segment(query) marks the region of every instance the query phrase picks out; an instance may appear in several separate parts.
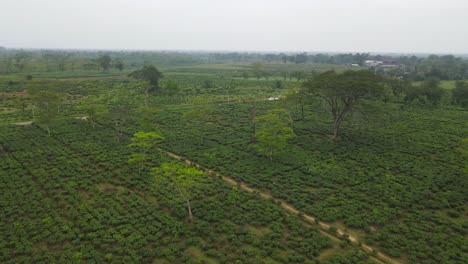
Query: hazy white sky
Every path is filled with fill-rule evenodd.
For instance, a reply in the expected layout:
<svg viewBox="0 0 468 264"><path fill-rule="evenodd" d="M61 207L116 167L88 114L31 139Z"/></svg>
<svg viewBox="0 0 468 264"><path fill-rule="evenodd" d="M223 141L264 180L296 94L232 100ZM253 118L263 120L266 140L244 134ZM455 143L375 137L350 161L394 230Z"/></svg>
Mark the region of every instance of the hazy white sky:
<svg viewBox="0 0 468 264"><path fill-rule="evenodd" d="M468 0L194 0L0 0L0 46L30 48L126 49L213 50L290 51L413 52L468 53Z"/></svg>

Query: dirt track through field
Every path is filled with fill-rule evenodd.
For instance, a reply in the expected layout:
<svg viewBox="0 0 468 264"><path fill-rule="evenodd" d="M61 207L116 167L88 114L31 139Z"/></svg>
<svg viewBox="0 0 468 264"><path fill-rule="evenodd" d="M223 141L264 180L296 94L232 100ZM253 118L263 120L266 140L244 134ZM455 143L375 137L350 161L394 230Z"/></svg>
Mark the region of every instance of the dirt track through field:
<svg viewBox="0 0 468 264"><path fill-rule="evenodd" d="M309 224L318 226L321 233L338 239L348 239L353 244L360 247L365 252L384 263L395 264L403 263L377 251L378 250L361 242L355 237L346 233L342 230L337 228L335 232L330 232L330 225L326 223L318 221L312 216L302 212L293 206L280 199L275 198L271 194L256 189L249 186L245 183L237 181L230 177L222 175L212 170L206 168L199 164L179 155L162 148L158 148L169 156L180 161L182 161L189 165L204 171L207 175L220 178L231 185L237 186L241 189L250 193L257 193L263 198L272 200L280 204L281 207L286 211L292 214L301 214L303 220ZM97 124L113 129L114 128L101 123ZM74 117L77 119L86 120L85 118L79 117ZM21 124L31 123L33 122L22 122ZM125 133L129 136L133 135Z"/></svg>
<svg viewBox="0 0 468 264"><path fill-rule="evenodd" d="M213 170L207 169L200 165L190 160L161 148L160 149L165 152L171 157L184 162L199 169L203 170L210 176L219 177L231 185L240 187L241 189L251 193L258 193L262 197L280 203L281 207L288 212L294 214L301 214L304 221L313 225L317 225L322 233L339 239L345 239L346 237L350 240L352 244L359 246L362 250L383 262L386 263L396 264L401 262L394 259L384 254L379 252L371 246L362 243L355 237L345 233L342 229L337 229L336 232L330 232L330 225L323 222L317 221L315 217L304 213L282 200L274 197L270 194L253 188L244 183L235 180L227 176L221 175Z"/></svg>

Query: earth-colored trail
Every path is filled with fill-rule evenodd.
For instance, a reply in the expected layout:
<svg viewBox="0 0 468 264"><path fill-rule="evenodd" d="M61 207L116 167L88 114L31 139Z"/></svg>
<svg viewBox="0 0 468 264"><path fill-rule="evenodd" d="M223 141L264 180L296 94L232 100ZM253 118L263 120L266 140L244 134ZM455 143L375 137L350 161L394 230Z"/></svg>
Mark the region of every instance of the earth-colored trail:
<svg viewBox="0 0 468 264"><path fill-rule="evenodd" d="M384 254L379 252L371 246L361 243L357 238L351 235L347 234L341 229L337 229L335 233L330 232L330 225L324 222L316 221L316 218L310 215L304 213L297 209L293 206L280 199L275 198L270 194L253 188L244 183L235 180L227 176L221 175L213 170L207 169L200 165L190 160L171 152L164 149L160 149L165 152L171 157L184 162L199 169L204 170L208 175L222 178L226 182L234 186L238 186L242 189L248 192L253 193L258 193L261 197L275 201L280 203L281 207L288 212L293 214L297 214L301 213L304 220L308 223L313 225L317 225L322 233L332 236L339 239L342 239L346 237L350 240L352 244L359 246L362 250L378 259L379 260L385 263L396 264L401 262L390 257Z"/></svg>
<svg viewBox="0 0 468 264"><path fill-rule="evenodd" d="M318 221L312 216L302 212L291 205L280 199L275 198L270 194L253 188L242 182L239 182L227 176L222 175L212 170L208 169L193 161L162 148L158 148L173 158L184 162L189 165L193 166L206 172L210 176L219 177L231 185L240 187L241 189L251 193L257 193L262 197L266 199L270 199L276 202L280 203L281 207L288 212L293 214L297 214L301 213L303 220L312 225L318 225L320 232L322 233L338 239L344 239L345 237L350 240L352 244L359 246L362 250L379 260L385 263L394 264L400 264L401 262L390 257L380 252L368 245L362 243L355 237L346 233L342 230L338 229L334 232L330 232L330 225L326 223ZM32 121L28 122L14 123L16 125L30 125ZM79 117L74 118L84 120L87 118Z"/></svg>

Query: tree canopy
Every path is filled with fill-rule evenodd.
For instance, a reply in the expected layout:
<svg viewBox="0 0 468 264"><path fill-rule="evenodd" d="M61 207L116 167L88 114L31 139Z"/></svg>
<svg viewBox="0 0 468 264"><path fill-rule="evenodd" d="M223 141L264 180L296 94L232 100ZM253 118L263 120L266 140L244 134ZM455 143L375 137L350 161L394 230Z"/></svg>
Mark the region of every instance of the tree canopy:
<svg viewBox="0 0 468 264"><path fill-rule="evenodd" d="M440 88L440 83L439 79L435 78L430 78L432 79L425 80L421 85L417 86L411 86L408 90L405 97L405 101L408 103L417 102L421 105L428 105L437 106L441 101L444 95L445 91L441 86Z"/></svg>
<svg viewBox="0 0 468 264"><path fill-rule="evenodd" d="M258 125L255 135L257 139L257 144L256 142L255 147L259 152L268 156L272 161L274 152L285 147L288 140L294 138L295 134L291 126L292 121L287 113L285 109L274 109L268 111L266 115L259 116L254 120Z"/></svg>
<svg viewBox="0 0 468 264"><path fill-rule="evenodd" d="M459 82L456 82L455 88L453 91L453 102L462 106L468 108L468 83L461 81L457 81Z"/></svg>
<svg viewBox="0 0 468 264"><path fill-rule="evenodd" d="M129 78L130 77L141 80L146 81L150 84L150 92L156 92L159 88L159 82L163 75L155 66L151 65L146 65L141 69L134 71L129 74Z"/></svg>
<svg viewBox="0 0 468 264"><path fill-rule="evenodd" d="M322 99L329 105L333 118L333 138L337 138L340 131L340 128L347 115L352 111L354 107L361 99L375 97L383 94L384 90L382 78L369 71L362 70L360 71L346 71L342 73L337 73L333 71L328 71L318 75L314 78L304 83L308 93L313 96L316 96Z"/></svg>
<svg viewBox="0 0 468 264"><path fill-rule="evenodd" d="M102 69L104 71L108 71L111 66L111 62L112 60L110 56L108 55L102 55L97 58L97 62Z"/></svg>
<svg viewBox="0 0 468 264"><path fill-rule="evenodd" d="M192 196L192 190L200 181L199 177L203 174L203 172L192 167L188 167L177 162L173 162L169 163L164 163L159 167L153 169L153 174L155 177L156 184L172 188L176 192L180 199L184 201L186 205L189 218L189 221L192 222L193 218L191 202Z"/></svg>

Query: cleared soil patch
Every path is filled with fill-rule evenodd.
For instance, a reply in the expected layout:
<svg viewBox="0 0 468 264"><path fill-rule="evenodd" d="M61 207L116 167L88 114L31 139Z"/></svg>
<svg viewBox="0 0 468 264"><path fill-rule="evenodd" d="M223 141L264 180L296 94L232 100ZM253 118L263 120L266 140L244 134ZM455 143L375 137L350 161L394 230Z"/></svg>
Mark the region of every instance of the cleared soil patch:
<svg viewBox="0 0 468 264"><path fill-rule="evenodd" d="M28 121L24 122L12 123L15 125L21 126L25 126L32 125L33 122L31 121Z"/></svg>

